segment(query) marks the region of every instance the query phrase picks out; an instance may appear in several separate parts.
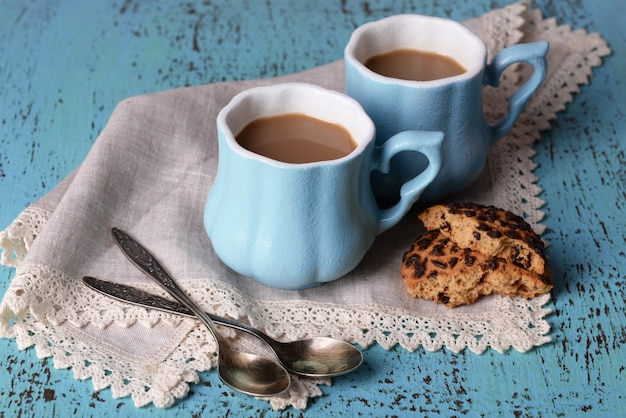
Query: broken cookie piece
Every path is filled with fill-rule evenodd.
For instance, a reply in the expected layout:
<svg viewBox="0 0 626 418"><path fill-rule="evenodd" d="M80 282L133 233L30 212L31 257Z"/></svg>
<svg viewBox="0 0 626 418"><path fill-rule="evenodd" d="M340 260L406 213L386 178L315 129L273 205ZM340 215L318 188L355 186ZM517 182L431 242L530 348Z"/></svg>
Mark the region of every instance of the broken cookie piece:
<svg viewBox="0 0 626 418"><path fill-rule="evenodd" d="M546 269L544 249L544 243L527 222L521 217L503 209L471 203L452 203L452 204L432 206L419 214L419 218L428 230L438 230L444 235L450 238L460 246L479 250L486 255L506 257L510 262L523 268L529 269L539 274L543 274Z"/></svg>
<svg viewBox="0 0 626 418"><path fill-rule="evenodd" d="M450 204L431 207L418 216L429 230L414 242L410 250L404 254L402 262L402 276L408 291L414 297L426 298L445 305L450 308L474 302L480 296L495 293L503 295L531 298L547 292L552 288L552 278L545 262L543 242L522 218L501 209L473 204Z"/></svg>

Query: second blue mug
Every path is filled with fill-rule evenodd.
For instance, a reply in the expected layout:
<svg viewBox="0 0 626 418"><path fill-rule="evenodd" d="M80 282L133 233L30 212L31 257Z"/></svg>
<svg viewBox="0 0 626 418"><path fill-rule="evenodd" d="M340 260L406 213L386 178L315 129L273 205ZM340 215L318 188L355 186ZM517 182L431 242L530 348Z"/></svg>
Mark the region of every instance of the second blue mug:
<svg viewBox="0 0 626 418"><path fill-rule="evenodd" d="M361 26L354 31L345 49L346 93L360 103L375 123L377 134L376 144L380 145L393 135L406 130L442 131L445 136L443 147L443 165L440 173L424 192L419 202L432 202L465 189L478 177L484 167L490 146L509 131L531 97L544 80L547 72L546 57L548 46L547 41L511 46L499 52L487 66L487 50L483 41L463 25L447 19L418 15L396 15ZM399 50L412 50L441 55L452 59L466 70L460 74L427 81L400 79L379 74L366 66L368 59ZM483 109L482 89L486 85L497 86L502 73L509 65L520 62L530 63L534 68L532 76L510 98L508 113L492 125L486 121ZM396 201L402 183L425 169L429 162L422 155L406 153L395 158L387 175L374 173L374 192L381 201Z"/></svg>

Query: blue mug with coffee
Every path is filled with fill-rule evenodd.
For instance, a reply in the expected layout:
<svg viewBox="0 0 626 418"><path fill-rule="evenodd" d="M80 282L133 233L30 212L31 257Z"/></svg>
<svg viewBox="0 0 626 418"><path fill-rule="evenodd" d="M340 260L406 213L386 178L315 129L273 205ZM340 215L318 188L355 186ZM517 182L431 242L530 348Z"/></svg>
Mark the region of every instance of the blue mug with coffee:
<svg viewBox="0 0 626 418"><path fill-rule="evenodd" d="M267 285L284 289L299 289L318 285L341 277L356 267L371 246L376 236L394 226L418 200L422 192L436 177L441 166L441 148L444 135L440 132L406 131L391 138L379 147L375 146L375 126L358 102L342 93L309 84L286 83L249 89L237 95L217 115L219 159L216 177L207 197L204 216L205 227L218 257L233 270ZM398 203L382 210L378 207L371 186L371 171L387 171L390 160L406 151L419 152L430 162L427 169L402 185Z"/></svg>
<svg viewBox="0 0 626 418"><path fill-rule="evenodd" d="M376 144L381 145L391 136L407 130L442 131L445 136L443 147L443 163L440 174L423 192L419 202L426 203L436 201L466 188L474 182L483 169L490 147L512 127L527 103L546 77L548 42L540 42L515 45L502 50L487 65L487 50L483 41L463 25L443 18L407 14L393 16L365 24L354 31L344 51L346 80L346 93L358 101L375 124L377 133ZM510 97L508 112L498 121L490 124L486 119L483 110L482 90L485 85L497 86L502 72L514 63L527 63L533 66L532 76ZM399 189L405 181L426 169L428 162L420 153L404 153L393 160L388 174L373 173L374 192L379 200L392 202L398 199ZM452 61L461 71L447 72L447 67L441 68L441 61ZM429 70L430 74L416 74L422 70Z"/></svg>

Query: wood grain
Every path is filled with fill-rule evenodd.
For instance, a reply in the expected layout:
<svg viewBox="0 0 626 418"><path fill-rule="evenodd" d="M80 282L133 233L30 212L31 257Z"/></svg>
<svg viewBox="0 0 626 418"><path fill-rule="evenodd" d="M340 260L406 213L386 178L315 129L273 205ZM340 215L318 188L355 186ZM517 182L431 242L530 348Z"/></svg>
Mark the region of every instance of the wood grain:
<svg viewBox="0 0 626 418"><path fill-rule="evenodd" d="M324 396L312 400L305 415L320 416L342 411L352 416L429 416L609 417L622 415L626 403L624 387L626 379L626 318L625 305L626 248L625 99L626 6L622 0L536 0L533 5L571 27L600 32L615 52L595 72L590 84L584 86L536 145L539 183L544 191L547 250L555 279L553 314L549 317L554 342L523 354L515 352L485 354L391 350L368 348L364 366L355 373L334 379L332 387L323 387ZM166 2L53 0L46 2L2 0L0 8L0 228L9 224L25 207L46 193L83 160L117 103L128 96L183 86L287 74L340 59L351 31L360 24L392 14L407 12L436 15L463 20L507 4L505 0L356 1L352 0L314 2L279 0L259 2L253 0ZM209 374L203 374L201 383L191 387L192 394L165 411L153 407L135 408L130 399L113 399L110 389L94 392L90 382L74 380L71 370L56 370L49 359L38 359L34 348L19 351L13 340L1 339L0 350L0 416L209 416L279 416L265 402L236 394L217 385ZM4 294L15 271L0 267L0 291ZM301 411L286 410L284 416L301 416Z"/></svg>

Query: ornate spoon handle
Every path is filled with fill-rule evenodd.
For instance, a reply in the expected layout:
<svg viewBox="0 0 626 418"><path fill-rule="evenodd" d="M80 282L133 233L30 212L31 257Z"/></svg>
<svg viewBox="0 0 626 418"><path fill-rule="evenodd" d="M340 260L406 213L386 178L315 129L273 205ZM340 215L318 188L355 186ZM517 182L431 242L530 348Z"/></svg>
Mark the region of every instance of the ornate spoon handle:
<svg viewBox="0 0 626 418"><path fill-rule="evenodd" d="M223 339L213 322L206 313L197 306L178 286L167 272L160 264L151 253L124 231L114 227L111 231L115 241L129 260L137 267L142 270L165 290L175 299L191 311L207 326L216 340L218 340L220 347Z"/></svg>

